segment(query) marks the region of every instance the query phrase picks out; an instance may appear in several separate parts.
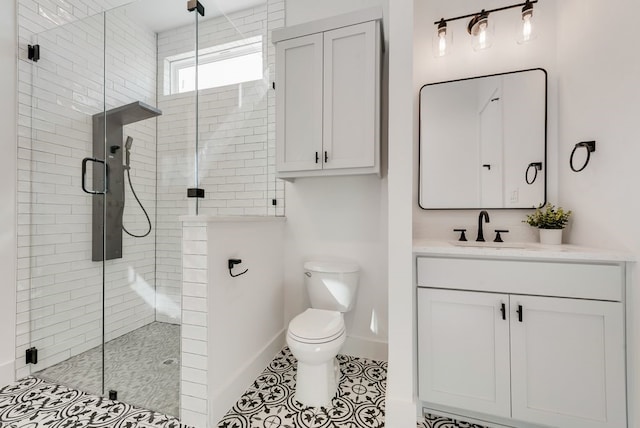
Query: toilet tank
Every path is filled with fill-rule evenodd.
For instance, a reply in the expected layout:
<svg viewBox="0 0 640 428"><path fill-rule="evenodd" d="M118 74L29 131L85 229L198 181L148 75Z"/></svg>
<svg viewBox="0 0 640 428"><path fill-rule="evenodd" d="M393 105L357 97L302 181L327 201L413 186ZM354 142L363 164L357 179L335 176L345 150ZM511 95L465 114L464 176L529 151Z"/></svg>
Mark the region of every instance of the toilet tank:
<svg viewBox="0 0 640 428"><path fill-rule="evenodd" d="M310 300L312 308L346 312L350 311L354 303L358 285L359 273L359 267L356 263L342 262L327 262L309 261L304 264L304 277L307 290Z"/></svg>

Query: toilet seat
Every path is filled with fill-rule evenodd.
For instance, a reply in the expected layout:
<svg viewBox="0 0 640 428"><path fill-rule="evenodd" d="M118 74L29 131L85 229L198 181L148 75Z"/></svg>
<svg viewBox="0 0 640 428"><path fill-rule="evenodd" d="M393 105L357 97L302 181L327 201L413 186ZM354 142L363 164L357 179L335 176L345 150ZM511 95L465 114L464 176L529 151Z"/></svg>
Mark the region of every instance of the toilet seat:
<svg viewBox="0 0 640 428"><path fill-rule="evenodd" d="M288 333L291 338L299 342L306 343L324 343L332 341L338 338L345 333L345 327L342 313L335 311L309 308L304 312L295 317L289 324Z"/></svg>

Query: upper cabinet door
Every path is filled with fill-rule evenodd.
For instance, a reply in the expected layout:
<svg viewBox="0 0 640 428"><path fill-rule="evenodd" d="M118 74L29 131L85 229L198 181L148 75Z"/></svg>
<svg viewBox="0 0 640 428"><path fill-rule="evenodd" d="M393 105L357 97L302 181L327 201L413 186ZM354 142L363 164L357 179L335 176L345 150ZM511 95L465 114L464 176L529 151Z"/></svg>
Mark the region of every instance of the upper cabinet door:
<svg viewBox="0 0 640 428"><path fill-rule="evenodd" d="M283 172L322 169L322 130L323 46L322 34L311 35L278 42L276 48L276 120L277 132L276 150L277 170Z"/></svg>
<svg viewBox="0 0 640 428"><path fill-rule="evenodd" d="M324 32L324 112L323 151L324 169L373 167L376 163L379 151L378 132L379 123L377 106L379 101L379 76L380 70L379 59L380 51L378 21L372 21Z"/></svg>
<svg viewBox="0 0 640 428"><path fill-rule="evenodd" d="M625 369L623 312L622 303L527 296L511 296L512 415L514 419L552 426L571 428L617 428L626 426ZM522 321L516 312L521 307Z"/></svg>
<svg viewBox="0 0 640 428"><path fill-rule="evenodd" d="M422 401L506 417L510 417L509 338L509 296L500 294L418 288L418 347L419 397Z"/></svg>

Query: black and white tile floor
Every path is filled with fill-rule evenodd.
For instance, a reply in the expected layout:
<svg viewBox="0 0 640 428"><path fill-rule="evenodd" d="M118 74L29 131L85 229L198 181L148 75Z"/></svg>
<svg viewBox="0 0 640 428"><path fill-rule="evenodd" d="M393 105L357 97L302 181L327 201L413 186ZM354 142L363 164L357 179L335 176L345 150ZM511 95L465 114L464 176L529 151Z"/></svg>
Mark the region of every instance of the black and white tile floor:
<svg viewBox="0 0 640 428"><path fill-rule="evenodd" d="M188 428L175 418L151 411L138 408L121 402L109 400L99 396L89 394L32 377L27 377L13 384L0 389L0 428L105 428L109 427L122 428Z"/></svg>
<svg viewBox="0 0 640 428"><path fill-rule="evenodd" d="M288 348L284 348L274 359L218 424L218 428L380 428L385 426L385 398L387 363L341 355L337 357L341 367L341 377L338 392L330 408L305 407L294 399L296 363ZM33 377L29 377L0 389L0 428L190 428L173 417L83 392ZM479 426L430 415L426 420L418 423L416 428L483 428Z"/></svg>
<svg viewBox="0 0 640 428"><path fill-rule="evenodd" d="M384 427L386 376L387 363L341 355L337 356L341 369L341 377L337 395L333 400L330 408L306 407L294 399L296 367L296 360L286 346L275 358L218 424L218 428L373 428Z"/></svg>

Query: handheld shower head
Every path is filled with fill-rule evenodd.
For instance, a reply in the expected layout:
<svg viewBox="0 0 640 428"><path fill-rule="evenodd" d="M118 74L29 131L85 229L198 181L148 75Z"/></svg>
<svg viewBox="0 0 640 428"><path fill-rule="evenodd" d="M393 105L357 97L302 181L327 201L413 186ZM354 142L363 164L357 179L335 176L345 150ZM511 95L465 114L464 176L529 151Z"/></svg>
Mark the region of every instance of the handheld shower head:
<svg viewBox="0 0 640 428"><path fill-rule="evenodd" d="M125 147L128 152L131 148L133 142L133 138L129 136L128 135L125 143Z"/></svg>

